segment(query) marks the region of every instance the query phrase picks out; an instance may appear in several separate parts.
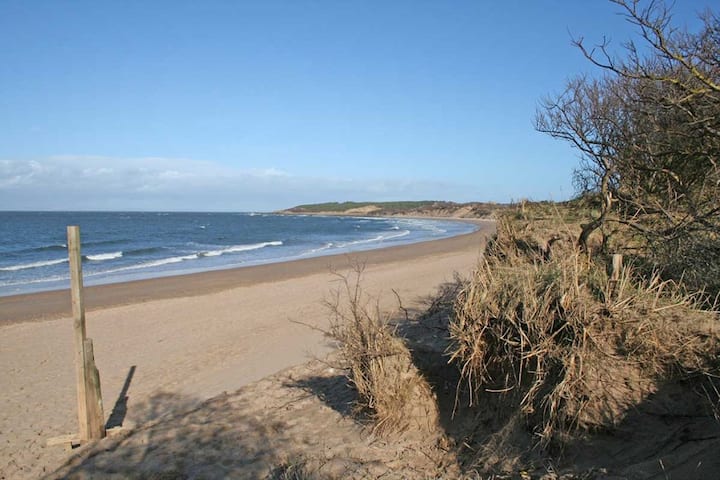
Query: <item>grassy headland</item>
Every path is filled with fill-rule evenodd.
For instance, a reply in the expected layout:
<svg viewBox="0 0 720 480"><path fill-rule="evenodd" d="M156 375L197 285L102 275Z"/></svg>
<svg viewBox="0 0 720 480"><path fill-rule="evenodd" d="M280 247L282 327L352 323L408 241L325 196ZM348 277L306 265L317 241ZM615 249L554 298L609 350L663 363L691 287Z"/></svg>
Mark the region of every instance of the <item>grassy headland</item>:
<svg viewBox="0 0 720 480"><path fill-rule="evenodd" d="M459 203L444 201L407 201L385 202L348 202L331 202L300 205L282 211L279 213L294 214L346 215L391 216L423 216L465 218L490 218L494 212L508 205L491 202L481 202Z"/></svg>

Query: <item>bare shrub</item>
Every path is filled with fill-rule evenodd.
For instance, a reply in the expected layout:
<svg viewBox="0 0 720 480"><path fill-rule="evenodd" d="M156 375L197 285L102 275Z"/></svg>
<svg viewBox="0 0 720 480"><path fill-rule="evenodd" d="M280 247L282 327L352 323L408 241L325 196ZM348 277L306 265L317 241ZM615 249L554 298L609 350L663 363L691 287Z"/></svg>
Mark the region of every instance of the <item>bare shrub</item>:
<svg viewBox="0 0 720 480"><path fill-rule="evenodd" d="M357 264L349 275L338 274L340 286L326 303L331 315L329 335L338 341L340 355L349 373L348 378L358 392L357 409L368 414L374 423L374 431L381 433L395 433L413 429L427 432L436 430L438 414L434 395L429 385L413 364L411 353L388 322L392 315L383 315L378 299L372 299L361 288L361 279L364 267Z"/></svg>
<svg viewBox="0 0 720 480"><path fill-rule="evenodd" d="M601 200L599 212L593 212L577 240L583 248L590 233L610 225L624 230L640 244L647 261L666 278L683 281L689 290L704 290L709 296L708 306L720 291L717 273L720 269L720 164L717 160L720 154L720 14L710 10L699 16L698 30L690 32L674 22L672 1L611 0L639 34L615 54L607 38L595 46L578 37L572 41L590 62L600 69L601 75L581 75L570 79L561 93L543 99L534 124L538 130L569 143L580 155L580 164L575 173L575 183L579 194L592 194Z"/></svg>
<svg viewBox="0 0 720 480"><path fill-rule="evenodd" d="M581 251L575 242L556 242L547 255L548 242L537 227L506 215L498 221L498 235L457 300L449 332L453 341L451 359L459 364L473 402L478 403L478 394L499 394L507 397L508 410L519 409L542 446L557 439L561 443L577 432L611 428L619 423L627 411L657 389L662 382L717 372L718 339L716 314L698 309L694 297L686 296L673 282L662 282L656 275L645 281L635 279L630 267L623 269L619 282L610 282L604 263ZM558 236L555 232L573 228L559 224L544 233L546 239Z"/></svg>

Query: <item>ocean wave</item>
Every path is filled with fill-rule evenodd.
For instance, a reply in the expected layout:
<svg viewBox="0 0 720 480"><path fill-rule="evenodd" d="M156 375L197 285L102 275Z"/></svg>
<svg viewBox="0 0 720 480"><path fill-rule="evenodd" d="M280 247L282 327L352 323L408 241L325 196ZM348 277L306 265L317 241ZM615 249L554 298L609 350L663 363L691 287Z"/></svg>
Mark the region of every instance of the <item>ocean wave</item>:
<svg viewBox="0 0 720 480"><path fill-rule="evenodd" d="M226 253L235 253L239 252L256 250L270 246L279 246L283 245L283 241L273 241L269 242L264 242L255 244L239 245L233 246L219 250L215 250L204 252L200 255L208 257L224 255Z"/></svg>
<svg viewBox="0 0 720 480"><path fill-rule="evenodd" d="M199 254L191 254L189 255L178 256L155 260L143 263L105 271L96 273L95 275L103 275L126 271L134 270L157 267L170 264L178 263L191 260L195 260L199 258Z"/></svg>
<svg viewBox="0 0 720 480"><path fill-rule="evenodd" d="M48 251L65 251L67 248L67 244L61 243L63 244L55 244L44 246L34 248L26 250L25 251L37 252Z"/></svg>
<svg viewBox="0 0 720 480"><path fill-rule="evenodd" d="M329 249L334 247L336 245L332 242L327 243L321 247L315 248L302 253L302 255L312 255Z"/></svg>
<svg viewBox="0 0 720 480"><path fill-rule="evenodd" d="M337 245L338 247L343 248L352 246L357 245L370 243L381 242L392 239L403 237L409 235L411 232L408 230L404 230L394 234L382 234L376 237L368 239L359 240L343 243Z"/></svg>
<svg viewBox="0 0 720 480"><path fill-rule="evenodd" d="M407 236L412 232L408 230L404 230L395 234L387 235L382 235L379 237L384 237L380 240L385 240L398 238Z"/></svg>
<svg viewBox="0 0 720 480"><path fill-rule="evenodd" d="M164 266L198 259L202 257L215 256L221 255L225 253L230 253L260 249L269 246L279 246L284 244L280 241L273 241L254 244L233 246L223 249L177 256L159 259L137 264L95 273L95 275L103 275L127 271L137 270Z"/></svg>
<svg viewBox="0 0 720 480"><path fill-rule="evenodd" d="M129 242L129 240L122 238L117 239L99 240L84 240L82 243L83 247L92 246L103 246L120 244Z"/></svg>
<svg viewBox="0 0 720 480"><path fill-rule="evenodd" d="M84 257L88 260L93 261L103 261L110 260L122 257L124 252L119 251L117 252L105 253L103 254L87 255Z"/></svg>
<svg viewBox="0 0 720 480"><path fill-rule="evenodd" d="M154 253L165 250L167 250L167 247L148 247L144 248L138 248L123 252L124 256L133 256L144 255Z"/></svg>
<svg viewBox="0 0 720 480"><path fill-rule="evenodd" d="M13 265L6 267L0 267L0 271L16 271L35 268L38 268L64 263L68 261L68 259L54 259L56 260L51 260L34 262L30 263Z"/></svg>
<svg viewBox="0 0 720 480"><path fill-rule="evenodd" d="M43 277L43 278L23 280L17 281L0 281L0 287L14 287L26 285L45 283L56 282L61 281L65 281L70 279L70 275L65 275L63 276Z"/></svg>
<svg viewBox="0 0 720 480"><path fill-rule="evenodd" d="M40 252L62 251L66 251L68 245L59 243L55 244L44 245L36 247L23 248L16 250L11 249L8 253L12 255L19 254L35 253Z"/></svg>
<svg viewBox="0 0 720 480"><path fill-rule="evenodd" d="M192 254L188 255L167 258L144 263L134 266L127 267L127 269L140 268L146 268L160 266L169 264L178 263L185 261L191 260L195 260L199 258L199 254Z"/></svg>
<svg viewBox="0 0 720 480"><path fill-rule="evenodd" d="M437 226L435 221L431 221L418 219L404 219L399 222L411 228L417 228L422 230L429 231L436 234L443 234L447 233L447 230Z"/></svg>

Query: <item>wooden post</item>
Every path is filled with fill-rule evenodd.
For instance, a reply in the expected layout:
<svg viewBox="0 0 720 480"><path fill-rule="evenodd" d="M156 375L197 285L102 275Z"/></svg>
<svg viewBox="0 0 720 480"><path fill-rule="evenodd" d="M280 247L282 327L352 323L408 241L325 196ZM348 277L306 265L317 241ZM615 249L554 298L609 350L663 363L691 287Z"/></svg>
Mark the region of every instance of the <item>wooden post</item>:
<svg viewBox="0 0 720 480"><path fill-rule="evenodd" d="M611 297L617 297L619 293L617 290L617 287L620 280L622 268L623 260L623 254L613 254L612 258L609 283Z"/></svg>
<svg viewBox="0 0 720 480"><path fill-rule="evenodd" d="M612 254L611 280L616 282L619 281L622 268L623 260L623 254Z"/></svg>
<svg viewBox="0 0 720 480"><path fill-rule="evenodd" d="M98 439L104 437L104 418L98 373L95 367L92 341L87 339L85 317L81 255L80 246L80 234L78 226L67 226L67 233L71 281L71 294L74 325L76 375L78 419L80 440Z"/></svg>
<svg viewBox="0 0 720 480"><path fill-rule="evenodd" d="M81 261L79 226L67 226L68 249L71 281L71 293L74 327L77 399L77 408L80 439L85 442L88 438L87 404L84 345L86 337L86 328L84 307L83 284Z"/></svg>
<svg viewBox="0 0 720 480"><path fill-rule="evenodd" d="M105 437L104 411L103 407L99 372L95 365L92 339L87 338L84 342L85 370L86 376L87 407L88 417L88 433L89 439L98 440Z"/></svg>

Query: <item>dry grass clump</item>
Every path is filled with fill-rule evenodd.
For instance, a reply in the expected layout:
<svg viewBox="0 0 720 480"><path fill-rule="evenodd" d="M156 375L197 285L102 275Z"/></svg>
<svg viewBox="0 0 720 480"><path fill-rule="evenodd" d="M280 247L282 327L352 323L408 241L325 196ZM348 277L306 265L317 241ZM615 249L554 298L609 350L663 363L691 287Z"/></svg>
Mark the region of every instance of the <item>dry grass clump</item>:
<svg viewBox="0 0 720 480"><path fill-rule="evenodd" d="M692 291L702 290L705 294L705 302L706 306L720 311L720 234L712 232L696 233L659 245L653 245L649 261L652 265L662 269L663 277L682 279L682 282L687 289Z"/></svg>
<svg viewBox="0 0 720 480"><path fill-rule="evenodd" d="M498 223L498 234L467 286L458 296L450 329L453 345L450 357L459 364L471 395L471 403L478 403L478 395L499 394L507 396L508 413L519 410L542 445L568 439L576 432L610 428L618 424L629 409L638 404L664 382L688 379L696 375L718 373L717 355L720 350L716 314L698 309L692 296L683 296L674 284L660 281L656 275L645 281L635 279L630 268L623 268L619 280L610 280L603 259L590 257L575 246L572 228L557 222L553 228L506 214Z"/></svg>
<svg viewBox="0 0 720 480"><path fill-rule="evenodd" d="M338 275L342 286L333 292L333 298L326 302L331 314L330 336L338 341L340 356L349 373L348 378L358 392L357 409L368 414L374 424L374 431L381 433L397 433L409 430L428 432L436 431L438 415L435 398L428 383L413 364L411 353L388 322L389 317L382 314L378 300L374 301L363 292L361 285L362 266L356 266L351 276Z"/></svg>
<svg viewBox="0 0 720 480"><path fill-rule="evenodd" d="M319 480L320 476L309 470L305 461L301 459L297 459L294 461L290 461L282 463L270 471L267 477L268 480Z"/></svg>

